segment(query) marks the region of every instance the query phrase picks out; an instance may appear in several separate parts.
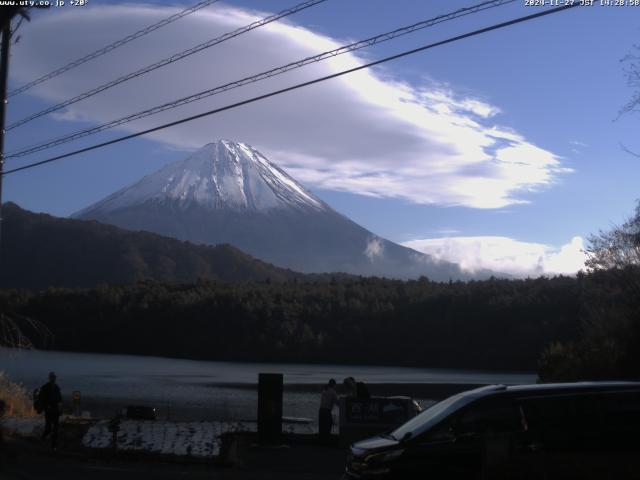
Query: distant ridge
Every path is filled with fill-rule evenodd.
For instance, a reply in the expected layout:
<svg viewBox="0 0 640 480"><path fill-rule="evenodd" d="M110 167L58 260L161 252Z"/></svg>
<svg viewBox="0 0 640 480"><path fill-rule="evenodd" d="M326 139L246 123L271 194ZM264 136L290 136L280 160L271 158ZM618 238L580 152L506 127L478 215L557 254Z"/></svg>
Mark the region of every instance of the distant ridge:
<svg viewBox="0 0 640 480"><path fill-rule="evenodd" d="M155 280L167 282L194 282L199 279L227 281L284 281L304 277L300 274L274 266L256 259L229 245L210 246L196 245L151 233L127 231L110 225L71 219L58 218L45 214L34 214L9 201L3 207L2 248L0 252L0 288L92 287L101 284L127 284L145 280Z"/></svg>

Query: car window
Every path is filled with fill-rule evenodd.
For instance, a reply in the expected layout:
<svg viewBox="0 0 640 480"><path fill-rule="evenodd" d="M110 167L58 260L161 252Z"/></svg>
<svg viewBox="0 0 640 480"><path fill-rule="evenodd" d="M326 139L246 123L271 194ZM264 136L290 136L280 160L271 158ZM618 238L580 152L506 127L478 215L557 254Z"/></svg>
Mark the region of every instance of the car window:
<svg viewBox="0 0 640 480"><path fill-rule="evenodd" d="M519 431L522 428L518 409L513 403L505 399L503 400L492 400L483 402L473 405L461 413L455 426L456 434L477 434L481 435L490 434L494 434Z"/></svg>
<svg viewBox="0 0 640 480"><path fill-rule="evenodd" d="M606 414L616 416L626 416L630 415L635 416L640 414L640 392L616 392L614 393L604 395L605 403L605 410Z"/></svg>
<svg viewBox="0 0 640 480"><path fill-rule="evenodd" d="M438 425L433 428L423 437L423 441L429 442L442 441L451 441L455 439L456 435L454 432L454 425L455 419L451 417L446 419Z"/></svg>
<svg viewBox="0 0 640 480"><path fill-rule="evenodd" d="M608 428L621 428L625 430L638 430L640 427L640 392L615 392L602 395L600 397L603 409L603 414L604 420Z"/></svg>
<svg viewBox="0 0 640 480"><path fill-rule="evenodd" d="M526 425L529 430L570 431L576 432L587 429L592 429L600 420L600 407L592 395L558 395L556 396L535 397L520 400L520 404L525 417Z"/></svg>
<svg viewBox="0 0 640 480"><path fill-rule="evenodd" d="M469 397L461 394L458 394L435 404L430 407L392 432L391 435L397 439L402 439L409 434L413 438L427 431L434 426L439 424L451 414L473 400Z"/></svg>

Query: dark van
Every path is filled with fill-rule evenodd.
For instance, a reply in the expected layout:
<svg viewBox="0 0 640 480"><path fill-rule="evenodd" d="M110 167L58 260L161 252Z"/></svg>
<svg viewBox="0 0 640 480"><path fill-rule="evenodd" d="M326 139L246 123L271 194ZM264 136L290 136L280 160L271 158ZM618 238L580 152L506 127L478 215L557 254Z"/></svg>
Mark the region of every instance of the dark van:
<svg viewBox="0 0 640 480"><path fill-rule="evenodd" d="M488 386L455 395L434 405L393 431L353 444L350 449L346 469L346 478L367 479L391 478L396 479L426 478L465 479L483 478L552 479L640 479L640 382L586 382L580 383L510 386Z"/></svg>

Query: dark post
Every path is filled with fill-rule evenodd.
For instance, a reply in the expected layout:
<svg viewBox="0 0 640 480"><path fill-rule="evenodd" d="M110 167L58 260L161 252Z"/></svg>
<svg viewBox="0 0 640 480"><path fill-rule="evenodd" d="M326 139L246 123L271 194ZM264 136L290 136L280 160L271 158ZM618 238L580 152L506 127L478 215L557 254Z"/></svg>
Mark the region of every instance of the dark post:
<svg viewBox="0 0 640 480"><path fill-rule="evenodd" d="M2 229L2 214L1 210L2 202L2 188L3 178L4 156L5 124L5 120L7 100L7 83L8 75L9 49L11 37L11 22L9 18L2 28L2 42L0 56L0 247L1 249Z"/></svg>
<svg viewBox="0 0 640 480"><path fill-rule="evenodd" d="M112 447L114 452L118 451L117 450L117 438L120 427L121 416L117 415L110 420L108 424L108 429L112 434Z"/></svg>
<svg viewBox="0 0 640 480"><path fill-rule="evenodd" d="M260 443L265 444L275 444L279 443L282 431L283 393L283 374L259 373L258 398L258 438Z"/></svg>

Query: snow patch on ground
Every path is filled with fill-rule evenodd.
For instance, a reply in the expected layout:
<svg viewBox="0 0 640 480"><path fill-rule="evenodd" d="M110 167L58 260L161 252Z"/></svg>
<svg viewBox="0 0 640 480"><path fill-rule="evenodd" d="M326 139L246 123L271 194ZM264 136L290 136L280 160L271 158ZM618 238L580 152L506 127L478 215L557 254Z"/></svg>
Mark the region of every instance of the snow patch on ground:
<svg viewBox="0 0 640 480"><path fill-rule="evenodd" d="M203 458L214 458L220 454L221 442L221 435L230 432L257 432L257 423L252 421L238 422L185 422L122 420L117 435L117 449L128 451L142 451L152 453ZM43 433L44 419L40 417L28 418L8 417L1 420L2 427L5 434L26 437L38 437ZM109 431L109 420L102 420L89 427L81 442L85 447L99 449L112 448L113 433ZM283 423L283 433L308 434L317 434L317 426L309 423ZM64 431L64 421L59 427Z"/></svg>
<svg viewBox="0 0 640 480"><path fill-rule="evenodd" d="M118 450L141 451L163 454L207 458L219 455L220 447L220 436L223 432L218 424L211 422L177 422L143 421L126 420L120 423L119 430L117 434L117 446ZM111 448L113 434L109 430L109 421L101 421L89 428L82 441L84 446L91 448Z"/></svg>
<svg viewBox="0 0 640 480"><path fill-rule="evenodd" d="M120 428L117 434L117 448L121 450L138 451L171 455L205 458L212 458L219 455L221 444L221 435L228 432L256 431L256 422L182 422L125 420L120 423ZM109 422L105 420L97 423L89 428L82 441L84 447L100 449L112 447L112 434L109 430ZM283 433L304 433L311 434L315 433L315 428L310 424L283 424Z"/></svg>

